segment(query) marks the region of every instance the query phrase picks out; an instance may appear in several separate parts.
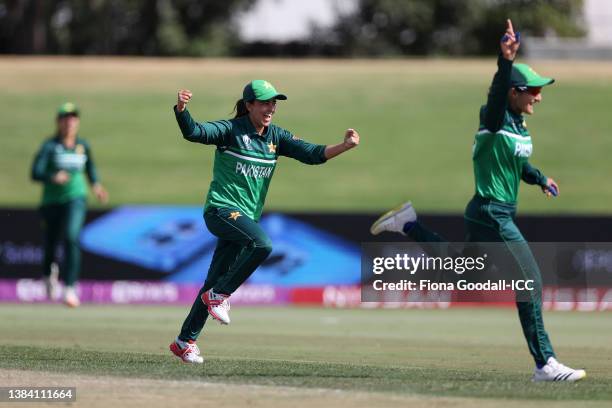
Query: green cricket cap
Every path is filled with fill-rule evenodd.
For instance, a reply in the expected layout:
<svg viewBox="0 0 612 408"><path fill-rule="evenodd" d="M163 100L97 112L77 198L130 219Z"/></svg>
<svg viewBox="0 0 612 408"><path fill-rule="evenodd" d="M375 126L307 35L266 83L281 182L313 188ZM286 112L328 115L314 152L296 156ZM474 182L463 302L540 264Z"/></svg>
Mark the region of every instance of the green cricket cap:
<svg viewBox="0 0 612 408"><path fill-rule="evenodd" d="M77 106L73 103L71 102L66 102L61 105L58 109L57 114L58 118L60 117L71 116L71 115L75 116L79 116L79 110Z"/></svg>
<svg viewBox="0 0 612 408"><path fill-rule="evenodd" d="M552 78L544 77L541 76L529 66L526 64L513 64L511 75L511 83L512 87L515 87L523 90L530 87L542 87L553 83L556 81Z"/></svg>
<svg viewBox="0 0 612 408"><path fill-rule="evenodd" d="M272 99L284 100L288 99L286 95L278 93L276 89L268 81L262 80L254 80L246 85L243 91L243 101L252 101L257 100L264 101Z"/></svg>

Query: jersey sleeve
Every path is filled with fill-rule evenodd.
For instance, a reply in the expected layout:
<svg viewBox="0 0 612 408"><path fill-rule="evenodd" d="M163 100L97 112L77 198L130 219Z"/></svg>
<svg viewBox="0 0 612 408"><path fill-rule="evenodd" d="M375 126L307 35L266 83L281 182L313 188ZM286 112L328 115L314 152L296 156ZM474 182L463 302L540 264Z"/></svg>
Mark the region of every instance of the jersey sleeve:
<svg viewBox="0 0 612 408"><path fill-rule="evenodd" d="M49 181L50 176L47 173L47 169L50 158L51 152L52 152L49 143L44 143L40 148L36 155L32 164L31 173L31 179L35 181L39 181L44 182Z"/></svg>
<svg viewBox="0 0 612 408"><path fill-rule="evenodd" d="M279 142L278 143L279 155L292 158L306 164L321 164L326 162L325 153L324 155L326 145L319 145L310 143L296 137L284 129L280 134Z"/></svg>
<svg viewBox="0 0 612 408"><path fill-rule="evenodd" d="M513 62L506 59L500 54L497 61L498 69L494 77L488 94L487 103L484 112L483 122L486 129L494 133L501 129L506 112L508 101L508 92L511 87L511 74Z"/></svg>
<svg viewBox="0 0 612 408"><path fill-rule="evenodd" d="M232 128L232 124L230 121L226 120L198 123L194 121L187 109L186 109L179 113L175 105L174 110L177 122L184 138L189 141L210 145L215 145L219 146L226 145L228 137L231 135Z"/></svg>
<svg viewBox="0 0 612 408"><path fill-rule="evenodd" d="M90 145L87 143L83 143L85 146L85 151L87 159L86 162L86 173L89 181L92 185L97 183L100 181L93 157L92 151Z"/></svg>
<svg viewBox="0 0 612 408"><path fill-rule="evenodd" d="M525 183L532 185L536 184L542 186L546 186L548 180L546 176L543 175L541 171L536 168L532 166L527 161L523 164L521 178Z"/></svg>

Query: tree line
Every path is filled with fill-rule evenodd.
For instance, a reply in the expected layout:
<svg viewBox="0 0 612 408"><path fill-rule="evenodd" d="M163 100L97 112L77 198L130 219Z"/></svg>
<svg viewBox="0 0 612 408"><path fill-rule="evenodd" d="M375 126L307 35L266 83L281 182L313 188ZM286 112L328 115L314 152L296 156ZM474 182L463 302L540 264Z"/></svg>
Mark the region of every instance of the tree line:
<svg viewBox="0 0 612 408"><path fill-rule="evenodd" d="M578 37L585 34L582 18L583 0L356 0L355 12L340 16L331 28L318 27L314 24L310 37L289 43L245 43L239 39L236 12L246 11L257 2L250 0L0 0L0 54L126 55L165 56L264 56L268 55L331 56L466 55L491 54L498 45L490 39L500 36L500 23L511 17L525 36L545 36Z"/></svg>

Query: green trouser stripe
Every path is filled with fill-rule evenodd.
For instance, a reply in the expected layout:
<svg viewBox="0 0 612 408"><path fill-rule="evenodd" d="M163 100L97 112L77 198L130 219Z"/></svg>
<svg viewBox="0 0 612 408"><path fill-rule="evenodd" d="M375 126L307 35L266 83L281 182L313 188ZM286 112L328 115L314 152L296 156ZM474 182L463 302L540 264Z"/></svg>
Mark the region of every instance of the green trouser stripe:
<svg viewBox="0 0 612 408"><path fill-rule="evenodd" d="M208 316L207 308L200 299L201 294L212 288L215 292L230 295L241 285L245 282L256 269L268 256L272 249L271 242L267 235L257 223L237 209L209 207L203 215L207 226L211 233L219 238L205 282L193 304L191 309L182 326L179 338L184 341L196 340L202 331ZM230 215L234 212L239 212L243 215L233 219Z"/></svg>
<svg viewBox="0 0 612 408"><path fill-rule="evenodd" d="M86 202L85 198L77 198L66 203L44 205L40 209L43 220L44 235L45 241L44 248L43 271L43 276L49 276L51 272L51 265L55 260L55 251L58 245L63 241L64 257L64 261L60 271L60 275L66 286L73 286L78 280L80 273L81 253L79 243L79 236L86 214Z"/></svg>

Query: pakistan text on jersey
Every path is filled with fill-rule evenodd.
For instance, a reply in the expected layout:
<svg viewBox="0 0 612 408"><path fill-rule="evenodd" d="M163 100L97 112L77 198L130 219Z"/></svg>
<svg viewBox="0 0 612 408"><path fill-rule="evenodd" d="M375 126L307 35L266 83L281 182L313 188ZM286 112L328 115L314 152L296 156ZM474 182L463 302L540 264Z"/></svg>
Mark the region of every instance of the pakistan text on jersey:
<svg viewBox="0 0 612 408"><path fill-rule="evenodd" d="M261 178L270 178L274 168L273 166L258 166L250 164L238 162L236 163L235 174L241 174L246 177Z"/></svg>
<svg viewBox="0 0 612 408"><path fill-rule="evenodd" d="M516 142L515 147L514 155L518 157L530 157L532 153L533 149L533 148L532 144L525 144Z"/></svg>

